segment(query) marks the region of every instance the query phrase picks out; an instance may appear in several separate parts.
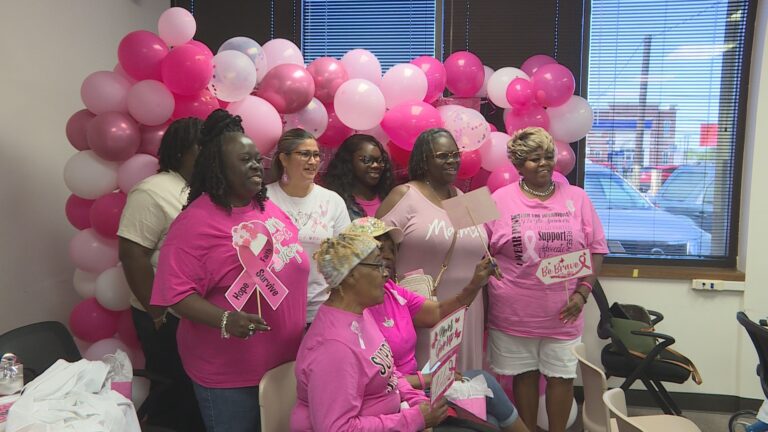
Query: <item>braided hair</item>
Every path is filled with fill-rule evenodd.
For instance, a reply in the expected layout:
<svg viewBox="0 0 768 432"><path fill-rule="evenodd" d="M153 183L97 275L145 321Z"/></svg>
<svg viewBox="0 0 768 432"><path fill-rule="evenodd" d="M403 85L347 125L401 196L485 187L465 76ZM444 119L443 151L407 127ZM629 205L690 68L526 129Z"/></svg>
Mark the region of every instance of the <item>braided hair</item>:
<svg viewBox="0 0 768 432"><path fill-rule="evenodd" d="M229 189L226 179L222 157L222 150L225 135L231 133L244 133L241 116L234 116L222 109L217 109L210 114L203 124L201 132L201 148L195 163L194 171L189 184L190 189L187 206L204 193L208 195L213 203L230 213L232 208L228 199ZM260 191L253 197L253 205L264 211L264 203L267 199L266 188L262 187Z"/></svg>
<svg viewBox="0 0 768 432"><path fill-rule="evenodd" d="M187 117L175 121L170 124L163 135L158 152L159 166L158 172L166 172L173 171L177 172L181 169L182 157L191 149L199 144L200 138L200 131L202 124L202 120L192 117Z"/></svg>
<svg viewBox="0 0 768 432"><path fill-rule="evenodd" d="M408 172L410 180L425 180L427 176L427 168L426 164L427 158L427 154L433 152L432 142L437 135L445 134L453 139L451 133L447 130L443 128L432 128L424 131L418 136L414 144L412 152L409 159Z"/></svg>

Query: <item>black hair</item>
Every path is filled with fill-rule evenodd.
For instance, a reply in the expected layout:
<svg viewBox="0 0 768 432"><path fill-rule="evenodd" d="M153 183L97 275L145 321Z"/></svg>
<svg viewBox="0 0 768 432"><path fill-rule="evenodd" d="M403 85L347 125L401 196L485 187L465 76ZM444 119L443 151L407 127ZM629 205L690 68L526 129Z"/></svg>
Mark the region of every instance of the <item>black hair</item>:
<svg viewBox="0 0 768 432"><path fill-rule="evenodd" d="M201 127L203 122L200 118L188 117L176 120L169 125L162 138L160 146L158 150L159 168L158 172L180 171L182 158L192 148L199 145Z"/></svg>
<svg viewBox="0 0 768 432"><path fill-rule="evenodd" d="M222 160L222 149L225 135L229 133L244 133L241 116L234 116L222 109L216 109L208 117L203 124L201 131L200 151L196 160L192 177L189 183L190 190L187 205L189 205L204 193L208 194L213 203L231 213L231 205L228 199L229 192ZM265 208L264 203L267 198L266 187L262 188L253 198L253 204L259 207L262 212Z"/></svg>
<svg viewBox="0 0 768 432"><path fill-rule="evenodd" d="M302 142L309 139L313 140L316 138L306 130L298 128L294 128L284 132L279 139L272 159L271 172L272 181L279 181L282 177L285 171L285 169L279 156L282 154L290 155Z"/></svg>
<svg viewBox="0 0 768 432"><path fill-rule="evenodd" d="M412 152L409 159L408 168L408 172L410 180L424 180L427 176L427 168L426 166L427 154L433 152L432 141L438 135L445 134L453 139L451 133L447 130L443 128L432 128L424 131L418 136L414 144Z"/></svg>
<svg viewBox="0 0 768 432"><path fill-rule="evenodd" d="M365 213L355 199L352 193L356 179L355 179L352 166L354 153L358 151L363 144L371 144L378 148L382 155L384 165L379 181L373 189L377 196L383 200L389 193L393 186L393 176L391 163L388 154L380 142L374 136L363 134L355 134L345 139L328 165L326 173L323 177L323 184L329 189L339 194L345 201L347 208L357 210L361 213Z"/></svg>

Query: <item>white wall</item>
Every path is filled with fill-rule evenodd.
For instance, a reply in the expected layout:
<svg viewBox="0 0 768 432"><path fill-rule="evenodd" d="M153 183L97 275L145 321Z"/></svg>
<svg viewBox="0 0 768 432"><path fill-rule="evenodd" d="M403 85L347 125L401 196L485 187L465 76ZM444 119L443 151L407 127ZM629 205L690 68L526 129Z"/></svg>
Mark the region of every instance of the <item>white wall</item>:
<svg viewBox="0 0 768 432"><path fill-rule="evenodd" d="M64 133L66 122L71 114L83 107L79 93L81 82L89 73L99 70L111 70L117 62L116 52L119 41L128 32L138 29L155 29L158 16L170 4L166 0L5 0L0 13L0 76L2 80L0 100L0 238L3 244L0 253L0 333L21 325L47 319L67 321L69 312L78 299L71 283L73 268L67 257L68 243L75 231L67 222L64 213L64 205L69 193L62 181L63 167L68 158L76 152L69 144Z"/></svg>

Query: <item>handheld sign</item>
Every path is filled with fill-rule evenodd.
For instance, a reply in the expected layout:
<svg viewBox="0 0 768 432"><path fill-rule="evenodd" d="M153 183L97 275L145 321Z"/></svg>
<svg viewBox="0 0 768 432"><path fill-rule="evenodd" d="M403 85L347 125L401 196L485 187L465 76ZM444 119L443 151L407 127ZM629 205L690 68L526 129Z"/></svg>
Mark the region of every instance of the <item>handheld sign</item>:
<svg viewBox="0 0 768 432"><path fill-rule="evenodd" d="M536 273L537 277L546 285L567 280L588 276L593 273L592 267L591 254L588 248L578 251L542 259Z"/></svg>
<svg viewBox="0 0 768 432"><path fill-rule="evenodd" d="M446 317L430 330L430 349L429 364L437 364L443 360L446 356L459 347L463 339L464 331L465 316L467 308L463 307Z"/></svg>
<svg viewBox="0 0 768 432"><path fill-rule="evenodd" d="M451 223L456 230L467 228L483 224L500 218L500 213L495 203L491 197L490 191L486 186L467 193L442 201L442 207L447 213Z"/></svg>
<svg viewBox="0 0 768 432"><path fill-rule="evenodd" d="M457 354L455 351L448 359L444 361L432 375L431 390L431 404L433 405L448 391L455 381L455 375L457 359Z"/></svg>

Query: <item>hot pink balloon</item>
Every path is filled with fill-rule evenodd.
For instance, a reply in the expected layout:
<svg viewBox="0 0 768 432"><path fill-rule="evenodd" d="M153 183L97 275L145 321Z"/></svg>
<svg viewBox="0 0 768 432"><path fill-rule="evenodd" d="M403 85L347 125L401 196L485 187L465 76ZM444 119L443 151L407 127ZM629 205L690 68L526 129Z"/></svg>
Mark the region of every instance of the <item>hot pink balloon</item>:
<svg viewBox="0 0 768 432"><path fill-rule="evenodd" d="M173 113L175 107L175 103L173 95L166 87L163 83L153 80L145 80L137 83L128 91L128 111L132 117L142 124L152 126L161 124L167 121Z"/></svg>
<svg viewBox="0 0 768 432"><path fill-rule="evenodd" d="M466 51L460 51L452 54L445 60L444 65L446 70L447 76L446 86L453 94L459 97L473 97L482 87L484 79L484 70L483 65L479 58L473 53Z"/></svg>
<svg viewBox="0 0 768 432"><path fill-rule="evenodd" d="M116 312L108 310L99 305L95 298L90 298L82 301L76 305L70 313L69 322L69 327L75 337L87 342L93 342L110 337L116 333L117 329L120 312Z"/></svg>
<svg viewBox="0 0 768 432"><path fill-rule="evenodd" d="M82 101L86 107L94 114L99 114L110 111L127 112L127 98L131 85L129 81L117 73L109 71L99 71L91 74L83 81L80 91Z"/></svg>
<svg viewBox="0 0 768 432"><path fill-rule="evenodd" d="M522 113L514 109L509 109L505 111L504 119L506 130L509 135L514 135L515 132L526 127L541 127L548 130L550 124L547 112L544 108L536 105L533 105Z"/></svg>
<svg viewBox="0 0 768 432"><path fill-rule="evenodd" d="M218 100L206 88L194 95L190 96L174 95L175 103L174 111L171 117L172 120L189 117L194 117L202 119L207 119L208 115L220 106Z"/></svg>
<svg viewBox="0 0 768 432"><path fill-rule="evenodd" d="M299 48L292 42L288 40L280 38L276 38L265 43L262 47L267 60L268 71L277 66L283 64L292 64L304 66L304 58Z"/></svg>
<svg viewBox="0 0 768 432"><path fill-rule="evenodd" d="M108 268L113 267L118 263L117 244L117 240L106 238L100 235L92 228L87 228L77 233L70 242L69 247L69 255L71 260L76 267L84 271L92 273L100 273Z"/></svg>
<svg viewBox="0 0 768 432"><path fill-rule="evenodd" d="M353 134L353 130L344 124L338 117L333 107L334 106L326 106L328 113L328 123L325 132L318 138L318 142L321 146L332 149L339 147L346 138Z"/></svg>
<svg viewBox="0 0 768 432"><path fill-rule="evenodd" d="M260 97L252 96L248 96L242 100L231 103L228 107L228 111L234 115L240 115L242 118L242 124L246 134L254 143L259 151L263 154L269 154L276 144L282 132L282 122L280 115L270 103Z"/></svg>
<svg viewBox="0 0 768 432"><path fill-rule="evenodd" d="M488 171L492 171L509 163L507 152L507 145L511 139L511 138L508 134L500 132L491 132L489 138L479 149L482 157L482 168Z"/></svg>
<svg viewBox="0 0 768 432"><path fill-rule="evenodd" d="M126 195L121 192L113 192L96 199L90 209L89 216L92 228L100 235L106 238L111 238L116 239L121 215L126 202Z"/></svg>
<svg viewBox="0 0 768 432"><path fill-rule="evenodd" d="M128 75L137 80L153 79L160 80L161 76L160 68L163 60L169 52L167 45L160 37L153 33L145 30L139 30L127 34L121 41L118 48L118 57L120 64Z"/></svg>
<svg viewBox="0 0 768 432"><path fill-rule="evenodd" d="M489 127L492 133L493 132L498 132L498 128L492 123L489 122Z"/></svg>
<svg viewBox="0 0 768 432"><path fill-rule="evenodd" d="M536 101L543 106L552 107L556 107L561 105L568 101L573 94L575 89L575 81L573 75L569 69L559 64L546 64L538 68L531 80Z"/></svg>
<svg viewBox="0 0 768 432"><path fill-rule="evenodd" d="M385 99L387 108L398 104L409 101L421 101L425 99L428 87L428 82L425 74L418 66L408 63L404 64L398 64L394 66L385 73L382 79L380 87Z"/></svg>
<svg viewBox="0 0 768 432"><path fill-rule="evenodd" d="M312 77L303 66L292 64L282 64L271 68L259 85L256 94L274 106L278 113L294 113L306 107L312 99L315 92L315 85Z"/></svg>
<svg viewBox="0 0 768 432"><path fill-rule="evenodd" d="M117 334L120 340L131 348L135 349L141 347L133 320L131 309L120 313L117 326Z"/></svg>
<svg viewBox="0 0 768 432"><path fill-rule="evenodd" d="M362 130L372 128L379 124L384 116L386 109L386 102L381 90L372 83L364 79L351 79L340 86L334 97L334 108L338 118L346 125L353 129Z"/></svg>
<svg viewBox="0 0 768 432"><path fill-rule="evenodd" d="M562 173L563 175L567 175L574 169L576 162L576 157L574 152L570 145L571 144L560 142L555 142L555 157L556 155L555 171Z"/></svg>
<svg viewBox="0 0 768 432"><path fill-rule="evenodd" d="M542 66L547 64L558 63L555 59L547 55L542 54L538 54L528 58L521 66L520 69L530 76L531 76Z"/></svg>
<svg viewBox="0 0 768 432"><path fill-rule="evenodd" d="M411 63L419 67L424 72L427 79L427 91L423 100L428 103L431 103L438 99L443 93L445 89L447 81L447 73L444 65L440 61L433 57L429 56L421 56L412 60Z"/></svg>
<svg viewBox="0 0 768 432"><path fill-rule="evenodd" d="M515 78L510 83L506 91L506 98L513 109L523 110L534 101L534 92L532 83L530 81L523 78Z"/></svg>
<svg viewBox="0 0 768 432"><path fill-rule="evenodd" d="M140 143L140 132L137 124L129 115L117 112L106 112L95 117L89 124L87 130L87 138L91 148L98 156L108 161L124 161L136 153Z"/></svg>
<svg viewBox="0 0 768 432"><path fill-rule="evenodd" d="M381 82L382 76L381 66L379 61L375 55L369 51L364 49L354 49L349 51L342 57L341 61L348 73L350 79L358 78L367 80L378 86Z"/></svg>
<svg viewBox="0 0 768 432"><path fill-rule="evenodd" d="M214 55L213 53L207 45L202 42L195 40L191 40L185 44L199 49L205 57L211 60L213 59Z"/></svg>
<svg viewBox="0 0 768 432"><path fill-rule="evenodd" d="M163 12L159 18L158 23L158 32L160 37L170 46L178 46L188 42L194 35L196 31L196 23L192 13L181 7L171 7Z"/></svg>
<svg viewBox="0 0 768 432"><path fill-rule="evenodd" d="M159 168L159 163L156 157L146 154L136 154L121 165L118 170L118 185L123 192L127 194L137 183L146 178L157 173Z"/></svg>
<svg viewBox="0 0 768 432"><path fill-rule="evenodd" d="M158 156L158 152L163 136L169 125L168 123L156 126L140 126L141 142L138 152L139 153L150 155L156 157Z"/></svg>
<svg viewBox="0 0 768 432"><path fill-rule="evenodd" d="M79 230L87 229L91 227L90 216L90 209L94 202L94 200L85 199L73 194L67 199L65 206L65 211L67 219L73 226Z"/></svg>
<svg viewBox="0 0 768 432"><path fill-rule="evenodd" d="M467 179L472 177L478 173L481 168L481 156L479 150L472 150L470 151L463 151L461 154L461 160L459 169L457 175L457 179Z"/></svg>
<svg viewBox="0 0 768 432"><path fill-rule="evenodd" d="M213 75L213 61L207 57L203 51L196 47L189 45L182 45L173 49L163 60L161 66L161 72L162 80L171 92L178 94L185 95L192 95L207 87Z"/></svg>
<svg viewBox="0 0 768 432"><path fill-rule="evenodd" d="M552 174L552 180L555 182L559 183L570 184L567 178L561 173L557 171L553 171Z"/></svg>
<svg viewBox="0 0 768 432"><path fill-rule="evenodd" d="M493 171L488 178L487 185L492 192L493 192L505 186L516 182L519 180L520 176L516 168L510 163L508 163L498 168Z"/></svg>
<svg viewBox="0 0 768 432"><path fill-rule="evenodd" d="M89 149L87 138L87 126L92 119L96 116L87 109L83 109L73 114L66 123L66 135L71 145L78 150L85 150Z"/></svg>
<svg viewBox="0 0 768 432"><path fill-rule="evenodd" d="M300 128L310 132L313 136L318 137L324 133L328 124L328 113L326 108L318 99L313 99L305 108L293 114L286 114L284 117L284 124L283 129L284 131L296 128Z"/></svg>
<svg viewBox="0 0 768 432"><path fill-rule="evenodd" d="M424 102L407 102L396 106L389 110L385 115L381 123L381 127L390 137L392 142L406 150L412 151L414 143L419 134L428 129L442 127L443 121L438 110L431 105Z"/></svg>
<svg viewBox="0 0 768 432"><path fill-rule="evenodd" d="M338 87L350 78L343 63L331 57L321 57L316 59L307 66L307 71L312 75L315 85L315 97L324 104L328 104L333 103L333 99Z"/></svg>
<svg viewBox="0 0 768 432"><path fill-rule="evenodd" d="M483 187L487 185L487 181L491 173L491 172L481 168L472 178L470 183L469 190L474 190Z"/></svg>

